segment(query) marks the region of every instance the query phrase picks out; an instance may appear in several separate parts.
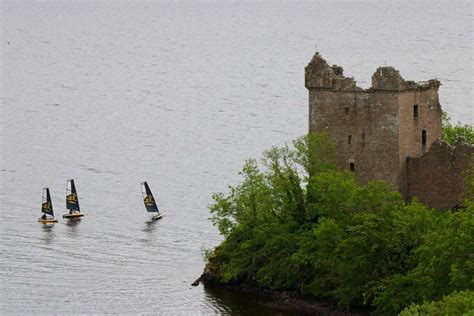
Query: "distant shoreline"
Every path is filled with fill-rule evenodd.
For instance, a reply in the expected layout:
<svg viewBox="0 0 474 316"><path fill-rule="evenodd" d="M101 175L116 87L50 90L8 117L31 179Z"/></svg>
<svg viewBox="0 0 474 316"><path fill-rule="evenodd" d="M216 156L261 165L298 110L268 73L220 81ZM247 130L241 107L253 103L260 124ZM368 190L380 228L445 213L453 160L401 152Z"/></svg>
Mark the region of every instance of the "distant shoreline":
<svg viewBox="0 0 474 316"><path fill-rule="evenodd" d="M348 311L327 300L318 300L315 298L308 295L304 295L295 291L284 291L253 287L245 284L237 283L221 283L208 272L204 272L199 279L194 282L193 285L197 285L198 283L202 283L204 287L217 288L224 288L231 291L255 295L273 301L268 303L271 307L284 311L288 311L311 315L350 316L357 316L368 315L370 314L368 310L354 310Z"/></svg>

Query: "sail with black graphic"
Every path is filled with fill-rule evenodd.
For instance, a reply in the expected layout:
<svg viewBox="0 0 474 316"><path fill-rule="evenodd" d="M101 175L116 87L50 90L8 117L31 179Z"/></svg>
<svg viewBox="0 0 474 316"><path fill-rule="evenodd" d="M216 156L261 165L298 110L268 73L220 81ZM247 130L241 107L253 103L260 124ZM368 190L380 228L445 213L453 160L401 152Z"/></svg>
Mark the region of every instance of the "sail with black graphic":
<svg viewBox="0 0 474 316"><path fill-rule="evenodd" d="M66 195L66 207L69 211L69 213L63 215L63 218L74 219L76 219L84 216L84 214L80 212L80 209L78 197L73 178L69 180L67 180Z"/></svg>
<svg viewBox="0 0 474 316"><path fill-rule="evenodd" d="M146 181L141 183L142 196L147 212L154 213L153 217L152 215L152 220L156 220L162 218L163 214L161 213L160 212L156 203L153 195Z"/></svg>
<svg viewBox="0 0 474 316"><path fill-rule="evenodd" d="M54 213L50 194L49 189L50 188L43 188L42 200L41 211L43 213L42 217L38 219L38 222L45 223L56 223L57 221L54 217Z"/></svg>

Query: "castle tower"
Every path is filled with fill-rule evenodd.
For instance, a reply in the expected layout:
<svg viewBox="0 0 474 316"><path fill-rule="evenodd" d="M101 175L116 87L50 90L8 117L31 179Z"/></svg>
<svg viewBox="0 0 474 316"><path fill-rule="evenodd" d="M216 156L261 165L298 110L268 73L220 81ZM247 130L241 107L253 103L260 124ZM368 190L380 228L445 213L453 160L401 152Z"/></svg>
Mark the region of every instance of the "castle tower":
<svg viewBox="0 0 474 316"><path fill-rule="evenodd" d="M372 87L365 90L357 86L353 78L344 77L342 67L334 65L330 66L317 52L305 69L305 85L309 92L309 132L326 132L336 141L338 162L340 169L354 171L359 182L364 184L371 180L381 179L386 181L406 196L407 190L407 157L418 157L428 150L432 143L441 137L441 123L442 113L438 97L439 80L432 80L421 82L405 81L393 67L379 67L372 77Z"/></svg>

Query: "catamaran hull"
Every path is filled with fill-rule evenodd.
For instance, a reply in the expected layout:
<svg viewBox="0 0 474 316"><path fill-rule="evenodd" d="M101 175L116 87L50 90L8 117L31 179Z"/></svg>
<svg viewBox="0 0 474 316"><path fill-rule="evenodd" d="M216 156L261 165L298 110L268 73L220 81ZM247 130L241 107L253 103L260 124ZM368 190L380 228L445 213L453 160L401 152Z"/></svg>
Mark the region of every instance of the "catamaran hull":
<svg viewBox="0 0 474 316"><path fill-rule="evenodd" d="M164 214L160 213L160 214L155 215L150 219L154 220L158 220L162 218Z"/></svg>
<svg viewBox="0 0 474 316"><path fill-rule="evenodd" d="M39 222L45 224L57 223L58 221L55 219L43 219L39 218L38 221Z"/></svg>
<svg viewBox="0 0 474 316"><path fill-rule="evenodd" d="M63 218L70 219L74 219L79 218L84 216L84 214L82 213L76 213L72 214L65 214L64 213Z"/></svg>

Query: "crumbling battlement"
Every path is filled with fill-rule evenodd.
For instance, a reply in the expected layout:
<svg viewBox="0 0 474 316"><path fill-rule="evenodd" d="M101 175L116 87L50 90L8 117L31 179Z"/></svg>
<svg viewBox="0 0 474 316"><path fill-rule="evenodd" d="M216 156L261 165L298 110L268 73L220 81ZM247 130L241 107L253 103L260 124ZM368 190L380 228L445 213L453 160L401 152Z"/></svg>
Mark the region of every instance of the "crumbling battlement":
<svg viewBox="0 0 474 316"><path fill-rule="evenodd" d="M330 66L321 56L319 53L316 53L305 69L305 86L309 89L320 89L352 91L363 91L363 89L357 87L354 78L348 78L343 76L343 68L337 65Z"/></svg>
<svg viewBox="0 0 474 316"><path fill-rule="evenodd" d="M405 81L398 71L392 67L379 67L373 75L372 78L372 86L369 90L397 91L399 92L403 91L426 90L432 88L437 88L440 86L440 82L436 79L432 79L427 81L419 82L409 81Z"/></svg>
<svg viewBox="0 0 474 316"><path fill-rule="evenodd" d="M309 63L305 68L305 86L309 89L320 89L344 91L364 92L381 91L393 91L397 92L423 90L440 87L440 83L437 79L433 79L421 82L407 81L403 79L398 70L392 67L379 67L372 76L372 86L368 89L364 89L357 87L356 82L353 77L345 77L343 74L343 68L337 65L330 66L321 56L317 51Z"/></svg>

